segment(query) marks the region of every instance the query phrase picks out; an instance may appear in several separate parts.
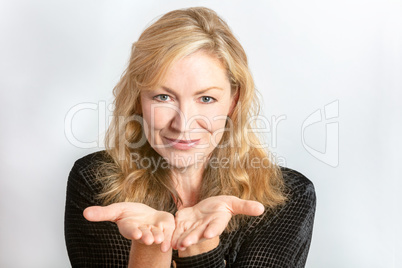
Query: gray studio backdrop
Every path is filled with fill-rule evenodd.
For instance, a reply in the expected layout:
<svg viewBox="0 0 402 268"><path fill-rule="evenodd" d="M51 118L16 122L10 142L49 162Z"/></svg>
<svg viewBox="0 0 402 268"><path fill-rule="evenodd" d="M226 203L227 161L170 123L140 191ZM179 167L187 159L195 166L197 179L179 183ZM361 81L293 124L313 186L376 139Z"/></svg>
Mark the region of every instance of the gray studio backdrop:
<svg viewBox="0 0 402 268"><path fill-rule="evenodd" d="M199 5L213 8L228 22L248 53L251 69L262 98L264 119L260 122L268 144L281 164L300 171L314 182L318 199L314 233L307 267L388 267L402 267L401 253L401 198L396 195L402 184L397 178L397 156L400 152L401 108L397 103L401 97L402 15L401 1L382 0L314 1L100 1L0 1L0 86L1 90L0 173L0 267L69 267L63 233L64 200L67 176L75 160L91 152L103 149L102 139L110 114L111 92L126 64L132 43L154 18L172 9Z"/></svg>

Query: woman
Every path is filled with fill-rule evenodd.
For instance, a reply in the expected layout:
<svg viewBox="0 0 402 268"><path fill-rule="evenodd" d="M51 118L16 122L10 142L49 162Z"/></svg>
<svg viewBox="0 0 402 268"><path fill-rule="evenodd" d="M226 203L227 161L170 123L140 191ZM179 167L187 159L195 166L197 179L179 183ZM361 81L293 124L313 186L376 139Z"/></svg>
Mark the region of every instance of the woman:
<svg viewBox="0 0 402 268"><path fill-rule="evenodd" d="M77 161L70 174L67 189L65 232L68 253L73 266L118 267L225 267L304 267L311 239L315 207L315 194L313 184L299 172L275 166L252 130L251 118L257 114L258 108L252 77L248 69L246 54L226 24L212 10L205 8L190 8L167 13L145 30L133 47L128 67L114 90L115 98L114 118L106 137L107 150L89 155Z"/></svg>

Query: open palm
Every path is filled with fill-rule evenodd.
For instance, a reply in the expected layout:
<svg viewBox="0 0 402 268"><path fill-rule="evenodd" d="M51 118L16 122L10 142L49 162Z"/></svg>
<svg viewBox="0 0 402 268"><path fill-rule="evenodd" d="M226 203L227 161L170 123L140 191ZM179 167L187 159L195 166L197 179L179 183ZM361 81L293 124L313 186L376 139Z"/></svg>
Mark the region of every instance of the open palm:
<svg viewBox="0 0 402 268"><path fill-rule="evenodd" d="M84 210L84 217L90 221L111 221L117 223L120 233L126 238L132 240L136 240L147 245L156 244L161 244L161 252L167 252L171 246L171 240L173 232L175 228L175 223L174 216L168 212L156 210L144 204L129 202L122 202L103 207L95 206L90 207Z"/></svg>
<svg viewBox="0 0 402 268"><path fill-rule="evenodd" d="M242 214L252 216L257 216L262 214L264 210L263 205L259 202L247 200L243 200L233 196L215 196L203 200L194 206L181 209L177 212L175 217L176 225L172 240L172 247L178 249L183 250L190 246L198 243L206 239L210 239L220 235L224 231L232 216L238 214Z"/></svg>

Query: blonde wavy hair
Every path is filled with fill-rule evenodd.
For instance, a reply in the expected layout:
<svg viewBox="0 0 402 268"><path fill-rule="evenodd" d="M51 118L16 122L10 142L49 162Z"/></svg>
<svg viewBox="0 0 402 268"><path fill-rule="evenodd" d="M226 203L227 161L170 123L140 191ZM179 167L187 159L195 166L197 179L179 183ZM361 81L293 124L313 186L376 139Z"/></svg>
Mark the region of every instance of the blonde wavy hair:
<svg viewBox="0 0 402 268"><path fill-rule="evenodd" d="M106 134L106 151L112 160L103 162L100 169L99 178L104 186L103 192L99 196L106 204L127 201L144 203L156 209L174 213L177 209L176 202L182 202L171 180L169 169L162 168L164 160L150 145L145 137L142 124L140 95L141 91L154 89L162 82L167 71L175 62L197 51L202 50L219 59L225 67L232 86L232 94L238 98L237 103L227 122L230 131L225 131L219 144L221 148L215 148L210 158L216 160L225 159L226 168L215 168L207 164L203 173L202 189L199 196L199 200L218 195L231 195L244 199L257 200L270 209L285 202L284 183L280 169L274 162L268 151L260 147L260 138L250 130L252 126L249 119L259 114L259 105L253 80L249 70L246 53L227 25L212 9L197 7L172 11L164 15L146 29L132 47L129 63L119 82L114 89L115 103L114 117ZM133 161L133 154L140 158L155 159L150 163L159 163L158 167L143 168ZM228 226L228 230L236 229L245 217L240 216L234 218ZM249 163L250 159L260 159L260 164L257 168Z"/></svg>

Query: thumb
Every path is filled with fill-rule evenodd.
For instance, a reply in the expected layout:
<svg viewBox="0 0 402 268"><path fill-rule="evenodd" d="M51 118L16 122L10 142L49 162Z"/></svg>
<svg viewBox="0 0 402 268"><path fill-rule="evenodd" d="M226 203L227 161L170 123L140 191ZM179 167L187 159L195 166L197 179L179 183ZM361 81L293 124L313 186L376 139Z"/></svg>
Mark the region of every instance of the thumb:
<svg viewBox="0 0 402 268"><path fill-rule="evenodd" d="M263 205L260 202L248 200L245 200L237 198L233 198L231 203L232 211L235 215L240 214L252 216L257 216L261 215L264 211L265 209Z"/></svg>
<svg viewBox="0 0 402 268"><path fill-rule="evenodd" d="M97 206L92 206L85 209L83 213L84 217L89 221L97 222L100 221L115 221L118 217L121 214L122 210L118 205L119 204L113 204L105 207Z"/></svg>

